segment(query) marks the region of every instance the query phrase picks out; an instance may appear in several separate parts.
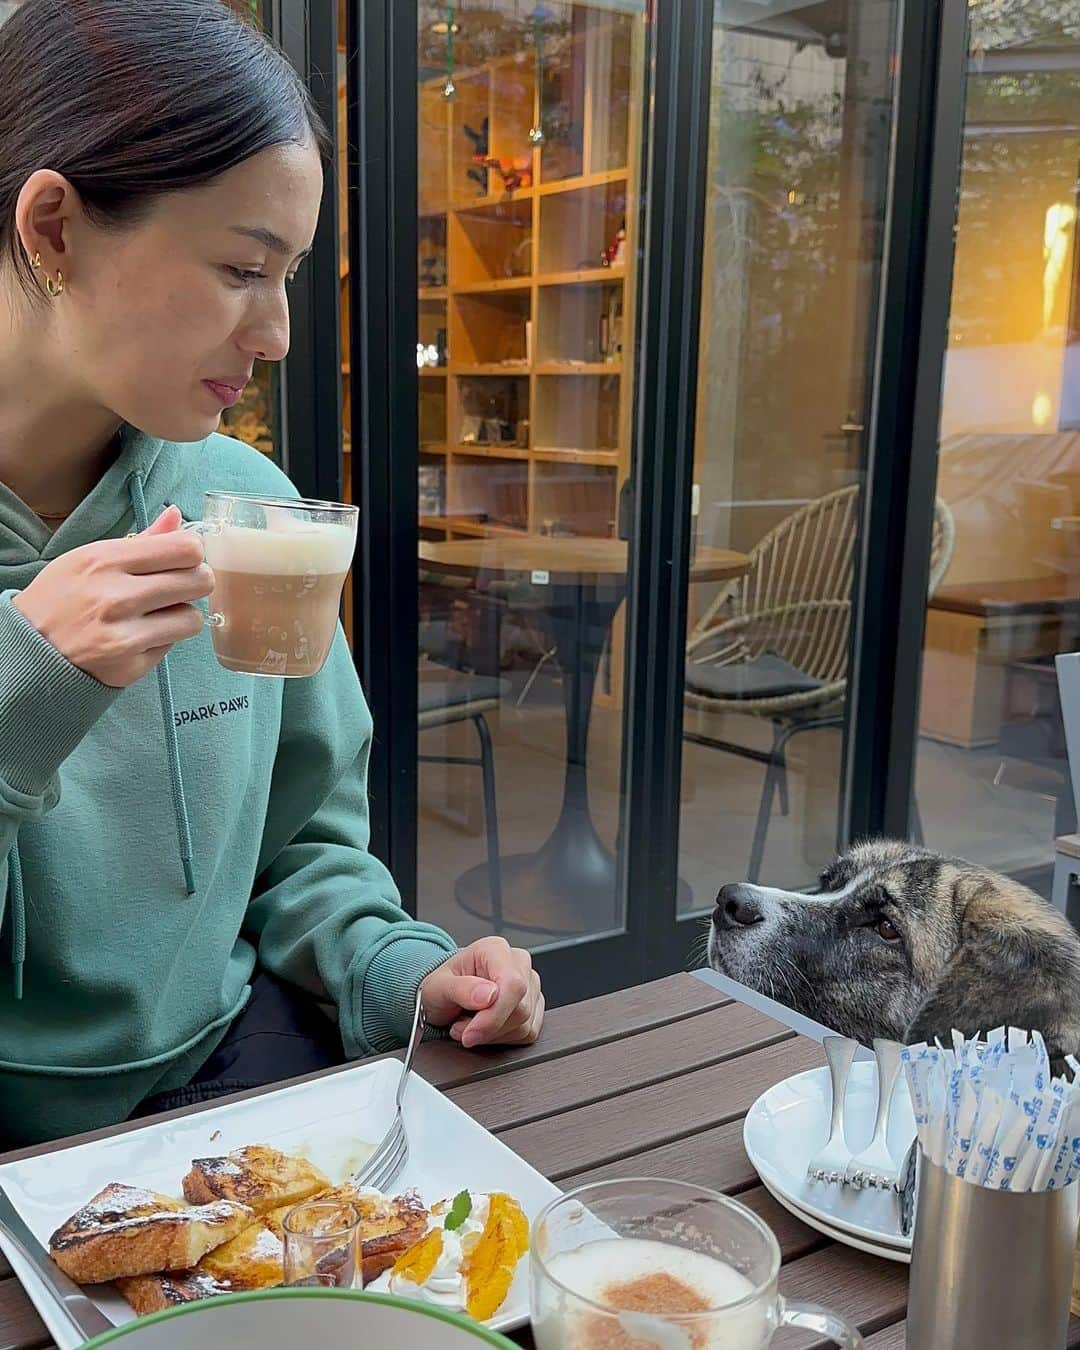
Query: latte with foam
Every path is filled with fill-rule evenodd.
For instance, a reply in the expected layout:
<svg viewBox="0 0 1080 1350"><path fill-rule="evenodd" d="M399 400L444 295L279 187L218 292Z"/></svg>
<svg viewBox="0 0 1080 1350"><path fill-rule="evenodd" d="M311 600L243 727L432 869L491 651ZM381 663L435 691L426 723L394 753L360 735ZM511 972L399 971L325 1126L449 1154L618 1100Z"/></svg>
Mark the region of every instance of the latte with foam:
<svg viewBox="0 0 1080 1350"><path fill-rule="evenodd" d="M228 669L254 675L307 676L317 673L326 661L335 636L343 585L353 557L354 531L346 526L282 519L269 529L230 525L206 538L206 559L214 572L215 584L210 603L213 647L220 663Z"/></svg>
<svg viewBox="0 0 1080 1350"><path fill-rule="evenodd" d="M773 1329L767 1300L753 1299L754 1287L746 1277L723 1260L698 1251L648 1239L620 1238L590 1242L548 1258L551 1282L543 1286L539 1306L534 1311L534 1337L539 1350L764 1350Z"/></svg>

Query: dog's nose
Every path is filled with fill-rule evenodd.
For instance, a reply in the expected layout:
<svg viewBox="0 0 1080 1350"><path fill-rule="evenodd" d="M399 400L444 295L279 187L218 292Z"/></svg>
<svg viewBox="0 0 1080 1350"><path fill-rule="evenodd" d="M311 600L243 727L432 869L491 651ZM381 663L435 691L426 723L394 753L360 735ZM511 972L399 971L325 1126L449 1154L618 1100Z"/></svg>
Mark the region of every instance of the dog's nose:
<svg viewBox="0 0 1080 1350"><path fill-rule="evenodd" d="M760 904L752 887L739 883L724 886L719 893L713 916L713 924L718 928L734 929L740 927L748 927L763 921L764 917Z"/></svg>

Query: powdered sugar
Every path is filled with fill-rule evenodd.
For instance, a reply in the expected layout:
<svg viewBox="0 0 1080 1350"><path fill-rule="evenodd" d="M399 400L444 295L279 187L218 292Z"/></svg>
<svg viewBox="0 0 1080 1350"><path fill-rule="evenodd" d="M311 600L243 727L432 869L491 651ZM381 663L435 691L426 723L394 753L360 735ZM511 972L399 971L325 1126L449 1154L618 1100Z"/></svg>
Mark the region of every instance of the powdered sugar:
<svg viewBox="0 0 1080 1350"><path fill-rule="evenodd" d="M113 1183L79 1209L53 1237L51 1245L56 1248L82 1237L103 1232L110 1232L164 1222L199 1223L211 1226L225 1224L249 1213L246 1207L229 1201L218 1201L189 1208L181 1202L145 1189Z"/></svg>
<svg viewBox="0 0 1080 1350"><path fill-rule="evenodd" d="M279 1237L269 1229L263 1228L259 1232L250 1249L250 1258L255 1259L280 1260L283 1255L283 1243Z"/></svg>
<svg viewBox="0 0 1080 1350"><path fill-rule="evenodd" d="M203 1174L209 1176L236 1176L241 1174L244 1169L230 1157L212 1157L194 1160L193 1168Z"/></svg>

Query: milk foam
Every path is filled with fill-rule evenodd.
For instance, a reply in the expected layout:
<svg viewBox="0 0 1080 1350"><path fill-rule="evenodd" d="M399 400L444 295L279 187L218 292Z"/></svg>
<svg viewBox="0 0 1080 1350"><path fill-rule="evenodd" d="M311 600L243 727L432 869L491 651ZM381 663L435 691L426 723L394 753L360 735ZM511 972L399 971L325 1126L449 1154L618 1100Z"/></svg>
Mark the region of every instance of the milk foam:
<svg viewBox="0 0 1080 1350"><path fill-rule="evenodd" d="M690 1287L712 1311L681 1322L677 1315L666 1317L656 1313L622 1311L618 1318L626 1334L660 1350L764 1350L771 1330L767 1299L723 1312L752 1293L754 1287L747 1278L724 1261L693 1250L651 1240L620 1238L587 1243L578 1249L557 1254L545 1263L553 1278L572 1291L595 1304L610 1306L609 1289L664 1274ZM536 1331L538 1346L589 1347L588 1314L581 1311L581 1305L552 1294L548 1285L542 1296L544 1304Z"/></svg>
<svg viewBox="0 0 1080 1350"><path fill-rule="evenodd" d="M212 568L230 572L274 575L339 574L347 572L352 562L355 535L351 528L339 525L291 523L289 528L259 529L230 525L220 534L207 534L205 538L206 560Z"/></svg>

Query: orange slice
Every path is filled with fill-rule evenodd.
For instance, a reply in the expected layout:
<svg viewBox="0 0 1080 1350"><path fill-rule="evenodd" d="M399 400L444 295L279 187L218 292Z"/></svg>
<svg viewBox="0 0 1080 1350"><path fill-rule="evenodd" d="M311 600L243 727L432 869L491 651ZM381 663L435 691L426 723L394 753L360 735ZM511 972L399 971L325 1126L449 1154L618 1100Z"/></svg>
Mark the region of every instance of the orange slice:
<svg viewBox="0 0 1080 1350"><path fill-rule="evenodd" d="M483 1232L468 1254L463 1266L466 1289L466 1310L476 1321L486 1321L495 1314L506 1298L518 1263L528 1246L528 1223L518 1203L508 1195L497 1193L490 1197L488 1218Z"/></svg>
<svg viewBox="0 0 1080 1350"><path fill-rule="evenodd" d="M503 1193L493 1193L490 1198L491 1210L510 1222L514 1234L518 1257L525 1255L529 1246L529 1223L519 1203L512 1197Z"/></svg>
<svg viewBox="0 0 1080 1350"><path fill-rule="evenodd" d="M441 1228L435 1228L426 1234L424 1238L403 1253L397 1260L392 1269L392 1275L400 1276L418 1285L423 1285L431 1276L442 1252L443 1242L443 1234Z"/></svg>

